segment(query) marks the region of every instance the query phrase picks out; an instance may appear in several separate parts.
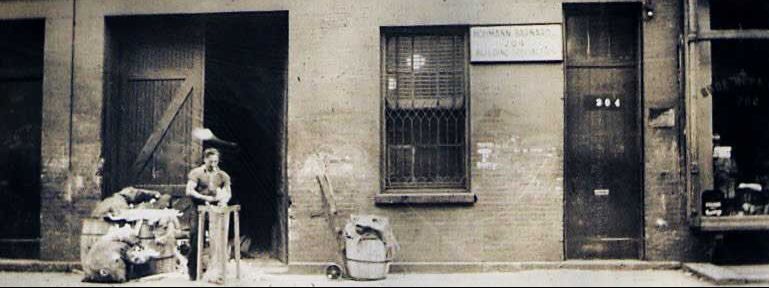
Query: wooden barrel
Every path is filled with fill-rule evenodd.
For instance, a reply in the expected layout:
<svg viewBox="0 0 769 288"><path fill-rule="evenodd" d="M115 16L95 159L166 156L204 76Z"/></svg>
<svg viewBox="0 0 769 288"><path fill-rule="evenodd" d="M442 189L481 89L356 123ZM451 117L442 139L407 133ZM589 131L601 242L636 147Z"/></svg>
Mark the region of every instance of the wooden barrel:
<svg viewBox="0 0 769 288"><path fill-rule="evenodd" d="M112 225L100 219L94 218L87 218L83 220L81 233L80 246L81 263L85 263L86 258L88 253L93 245L99 241L109 230Z"/></svg>
<svg viewBox="0 0 769 288"><path fill-rule="evenodd" d="M133 276L141 277L158 274L176 272L176 259L175 257L176 241L170 240L166 243L156 243L154 232L149 225L144 224L141 229L139 235L140 242L143 247L155 250L160 253L160 257L152 260L143 265L135 265L139 267L133 267ZM88 218L83 220L80 245L81 263L85 263L86 257L92 246L108 233L113 224L107 222L96 218Z"/></svg>

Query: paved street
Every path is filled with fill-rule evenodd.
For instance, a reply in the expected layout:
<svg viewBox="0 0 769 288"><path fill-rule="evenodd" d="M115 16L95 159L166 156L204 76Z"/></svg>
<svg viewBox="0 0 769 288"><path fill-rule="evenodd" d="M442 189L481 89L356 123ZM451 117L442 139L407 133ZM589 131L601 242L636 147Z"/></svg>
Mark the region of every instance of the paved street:
<svg viewBox="0 0 769 288"><path fill-rule="evenodd" d="M393 274L387 280L374 282L332 281L318 275L270 275L252 271L248 272L241 281L227 283L233 286L296 287L300 286L329 287L339 286L350 287L374 286L381 287L404 286L469 286L473 287L488 286L597 286L605 287L620 286L665 286L669 287L694 286L713 286L706 282L695 278L681 271L611 271L542 270L513 273L476 274ZM80 283L81 276L77 274L49 273L0 273L0 286L45 286L66 287L77 286L100 287L109 286ZM135 287L162 286L211 286L187 281L182 275L175 275L159 279L149 279L116 286Z"/></svg>

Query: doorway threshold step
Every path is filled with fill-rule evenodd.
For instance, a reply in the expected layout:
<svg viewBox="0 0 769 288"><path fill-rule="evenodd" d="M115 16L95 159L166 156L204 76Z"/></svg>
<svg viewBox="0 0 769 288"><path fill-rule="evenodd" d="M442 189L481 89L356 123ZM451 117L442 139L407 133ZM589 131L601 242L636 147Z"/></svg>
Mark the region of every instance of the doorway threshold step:
<svg viewBox="0 0 769 288"><path fill-rule="evenodd" d="M733 266L720 266L709 263L687 263L683 265L685 270L698 276L706 279L718 285L751 284L763 283L764 284L769 283L769 265L755 265Z"/></svg>
<svg viewBox="0 0 769 288"><path fill-rule="evenodd" d="M13 259L4 259L0 258L0 271L7 272L49 272L70 273L82 269L81 262L51 261L35 260L25 259L21 260Z"/></svg>

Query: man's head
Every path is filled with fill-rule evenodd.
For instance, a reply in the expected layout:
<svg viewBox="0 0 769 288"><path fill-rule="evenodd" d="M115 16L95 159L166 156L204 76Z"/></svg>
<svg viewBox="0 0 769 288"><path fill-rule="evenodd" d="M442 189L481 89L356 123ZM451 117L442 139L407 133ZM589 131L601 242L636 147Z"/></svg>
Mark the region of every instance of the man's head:
<svg viewBox="0 0 769 288"><path fill-rule="evenodd" d="M220 153L217 149L211 148L204 150L204 162L207 169L217 169L219 165L220 159Z"/></svg>

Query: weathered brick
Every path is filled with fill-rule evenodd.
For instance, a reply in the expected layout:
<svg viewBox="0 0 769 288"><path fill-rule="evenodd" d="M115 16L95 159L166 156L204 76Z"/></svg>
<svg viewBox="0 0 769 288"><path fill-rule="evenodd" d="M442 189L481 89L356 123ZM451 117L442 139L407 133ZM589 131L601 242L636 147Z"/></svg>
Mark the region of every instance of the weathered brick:
<svg viewBox="0 0 769 288"><path fill-rule="evenodd" d="M60 260L77 258L79 223L100 195L93 187L93 172L101 150L105 29L104 18L111 15L179 14L268 11L289 11L288 144L288 192L294 205L289 210L289 256L291 262L321 262L333 259L333 242L324 219L310 217L322 208L315 175L327 172L339 194L339 205L343 213L372 213L389 217L403 248L396 260L403 262L559 261L563 259L564 75L562 63L470 65L471 191L480 197L474 206L412 206L376 207L374 197L381 189L381 149L380 28L389 26L563 23L562 0L415 1L401 0L371 1L334 0L202 1L169 0L156 3L134 0L78 0L77 26L72 27L72 0L52 1L6 1L0 4L0 18L49 17L46 33L46 55L42 187L43 258ZM687 201L682 177L680 129L653 129L644 124L646 260L684 260L700 256L698 238L690 232L685 214ZM671 108L680 113L677 75L678 39L682 29L681 1L655 0L657 17L644 23L644 108ZM489 163L479 166L481 146L491 149ZM658 219L669 224L665 227L655 226Z"/></svg>

